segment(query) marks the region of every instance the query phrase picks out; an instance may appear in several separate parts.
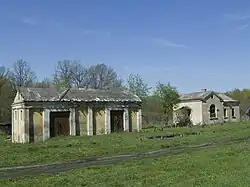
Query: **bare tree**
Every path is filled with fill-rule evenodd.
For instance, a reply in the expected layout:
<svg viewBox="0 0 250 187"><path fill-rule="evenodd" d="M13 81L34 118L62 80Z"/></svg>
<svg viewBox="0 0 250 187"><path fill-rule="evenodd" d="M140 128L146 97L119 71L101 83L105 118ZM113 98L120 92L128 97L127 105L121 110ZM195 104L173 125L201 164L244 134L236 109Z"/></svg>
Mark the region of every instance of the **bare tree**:
<svg viewBox="0 0 250 187"><path fill-rule="evenodd" d="M74 60L73 61L69 60L62 60L64 61L59 61L56 68L56 72L54 76L54 80L55 84L56 84L63 87L73 87L71 86L80 87L86 87L87 85L87 69L83 67L80 61Z"/></svg>
<svg viewBox="0 0 250 187"><path fill-rule="evenodd" d="M88 71L87 68L83 67L81 63L78 61L73 61L72 64L71 72L72 74L72 81L74 85L75 86L79 88L83 88L87 87L88 82L87 75Z"/></svg>
<svg viewBox="0 0 250 187"><path fill-rule="evenodd" d="M30 66L27 61L21 59L15 62L13 67L13 71L11 71L11 77L12 83L16 86L31 86L35 82L36 78L35 72L33 72Z"/></svg>
<svg viewBox="0 0 250 187"><path fill-rule="evenodd" d="M72 83L73 78L72 71L72 61L68 60L64 60L62 61L58 61L54 76L54 83L62 87L71 87L73 82Z"/></svg>
<svg viewBox="0 0 250 187"><path fill-rule="evenodd" d="M55 84L54 86L53 81L48 78L43 79L42 81L38 82L34 85L34 87L43 88L48 88L55 87Z"/></svg>
<svg viewBox="0 0 250 187"><path fill-rule="evenodd" d="M55 84L60 86L63 87L72 87L72 86L85 88L102 89L108 89L116 87L120 87L122 86L122 82L118 77L117 73L110 67L109 67L104 64L100 64L94 65L88 68L83 67L81 63L79 61L73 60L74 61L68 60L64 60L58 62L54 76L54 80Z"/></svg>
<svg viewBox="0 0 250 187"><path fill-rule="evenodd" d="M122 85L122 80L118 78L118 76L114 69L102 63L103 64L99 64L91 66L88 70L87 77L87 88L99 89L108 90L106 89L121 87Z"/></svg>

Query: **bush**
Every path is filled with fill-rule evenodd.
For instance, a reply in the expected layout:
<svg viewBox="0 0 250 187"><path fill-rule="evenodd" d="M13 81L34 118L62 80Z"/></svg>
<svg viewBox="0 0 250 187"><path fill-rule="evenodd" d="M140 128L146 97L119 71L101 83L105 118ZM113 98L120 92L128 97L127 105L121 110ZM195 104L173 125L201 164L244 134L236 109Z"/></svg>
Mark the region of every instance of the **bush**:
<svg viewBox="0 0 250 187"><path fill-rule="evenodd" d="M192 127L193 125L190 119L190 117L186 116L181 116L177 118L177 122L175 124L176 127Z"/></svg>
<svg viewBox="0 0 250 187"><path fill-rule="evenodd" d="M175 116L174 125L177 127L189 127L193 126L192 122L190 118L190 113L191 113L189 109L185 108L182 108L176 111L175 112Z"/></svg>

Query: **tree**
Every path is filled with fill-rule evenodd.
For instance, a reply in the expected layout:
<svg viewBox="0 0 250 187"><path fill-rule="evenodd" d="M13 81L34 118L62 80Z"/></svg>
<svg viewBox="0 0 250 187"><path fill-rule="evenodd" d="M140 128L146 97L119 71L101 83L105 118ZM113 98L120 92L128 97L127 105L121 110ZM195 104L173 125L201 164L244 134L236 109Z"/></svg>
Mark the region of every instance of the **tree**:
<svg viewBox="0 0 250 187"><path fill-rule="evenodd" d="M11 104L13 101L14 97L14 93L11 86L9 76L9 71L4 67L0 67L0 122L2 122L9 121L11 118Z"/></svg>
<svg viewBox="0 0 250 187"><path fill-rule="evenodd" d="M141 99L145 99L148 96L151 89L151 87L149 87L149 85L145 83L142 77L138 74L130 74L127 81L127 86L126 86L128 90L140 97Z"/></svg>
<svg viewBox="0 0 250 187"><path fill-rule="evenodd" d="M73 87L71 86L78 87L83 87L83 88L87 87L88 82L87 75L87 68L83 67L80 61L72 60L62 60L64 61L59 61L57 64L56 71L54 75L54 83L62 87Z"/></svg>
<svg viewBox="0 0 250 187"><path fill-rule="evenodd" d="M55 84L60 86L63 87L73 87L71 86L87 88L100 89L109 89L115 87L121 87L122 83L122 82L118 77L117 73L110 67L109 67L104 64L99 64L90 66L92 67L87 68L83 67L80 63L81 62L77 61L64 60L58 62L54 76L54 80Z"/></svg>
<svg viewBox="0 0 250 187"><path fill-rule="evenodd" d="M59 86L62 87L71 87L73 83L72 65L72 61L68 60L64 60L62 61L58 61L54 76L54 83Z"/></svg>
<svg viewBox="0 0 250 187"><path fill-rule="evenodd" d="M86 88L88 84L88 80L87 77L88 72L87 68L83 67L82 64L81 65L79 61L74 61L71 66L72 76L72 81L74 85L75 86L79 88Z"/></svg>
<svg viewBox="0 0 250 187"><path fill-rule="evenodd" d="M3 84L6 84L7 80L8 80L9 72L5 67L0 67L0 90L1 92L1 88L5 85Z"/></svg>
<svg viewBox="0 0 250 187"><path fill-rule="evenodd" d="M34 87L41 88L48 88L55 87L55 85L52 80L51 80L48 78L44 78L42 81L38 82L37 81L34 85Z"/></svg>
<svg viewBox="0 0 250 187"><path fill-rule="evenodd" d="M234 89L231 91L226 93L226 95L227 95L232 98L236 100L240 101L240 112L241 116L244 116L246 114L246 110L250 107L250 89L241 89L243 90L238 89Z"/></svg>
<svg viewBox="0 0 250 187"><path fill-rule="evenodd" d="M11 71L11 79L14 86L14 87L19 86L31 86L35 82L36 78L35 72L33 72L30 66L27 61L21 59L15 62L13 67L13 71Z"/></svg>
<svg viewBox="0 0 250 187"><path fill-rule="evenodd" d="M155 93L154 94L159 98L163 112L163 118L166 125L170 122L169 121L173 116L173 108L177 106L177 105L180 101L180 97L178 92L176 88L176 87L171 86L169 82L167 85L158 82Z"/></svg>
<svg viewBox="0 0 250 187"><path fill-rule="evenodd" d="M117 74L112 67L108 67L108 66L102 63L103 64L99 64L91 66L88 70L87 75L87 83L86 87L89 88L107 90L113 88L122 87L122 81L123 80L119 79Z"/></svg>
<svg viewBox="0 0 250 187"><path fill-rule="evenodd" d="M162 116L162 110L161 103L159 99L156 95L148 96L143 99L142 112L142 116L143 124L151 125L158 124L161 122Z"/></svg>
<svg viewBox="0 0 250 187"><path fill-rule="evenodd" d="M8 78L3 86L2 86L0 94L0 121L3 122L10 121L11 119L11 105L14 99L15 95L15 94L12 87L11 83L9 79Z"/></svg>

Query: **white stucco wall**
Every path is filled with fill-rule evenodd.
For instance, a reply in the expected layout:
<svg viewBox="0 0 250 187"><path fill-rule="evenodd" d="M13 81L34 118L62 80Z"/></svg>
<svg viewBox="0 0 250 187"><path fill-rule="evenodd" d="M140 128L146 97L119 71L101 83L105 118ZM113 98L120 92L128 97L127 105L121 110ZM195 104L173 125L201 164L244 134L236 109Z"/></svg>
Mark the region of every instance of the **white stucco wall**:
<svg viewBox="0 0 250 187"><path fill-rule="evenodd" d="M216 94L213 94L212 98L211 96L205 101L189 101L181 102L174 110L178 109L185 106L190 108L191 110L191 117L190 115L193 124L195 125L200 124L214 124L226 122L239 122L240 120L240 108L238 104L234 102L227 102L225 103L222 101L220 99ZM216 118L210 118L210 107L212 104L215 105L216 114ZM225 117L224 114L224 109L228 110L227 111L227 115ZM234 111L235 115L233 118L232 113L232 108L234 108Z"/></svg>
<svg viewBox="0 0 250 187"><path fill-rule="evenodd" d="M183 102L179 103L177 107L175 108L178 109L186 106L187 107L191 109L191 113L190 117L193 124L196 125L202 123L203 119L202 112L203 108L202 110L202 101L192 101L188 102Z"/></svg>
<svg viewBox="0 0 250 187"><path fill-rule="evenodd" d="M24 108L23 99L19 93L17 93L15 97L14 101L12 105L12 142L17 142L24 143L25 141L25 112Z"/></svg>

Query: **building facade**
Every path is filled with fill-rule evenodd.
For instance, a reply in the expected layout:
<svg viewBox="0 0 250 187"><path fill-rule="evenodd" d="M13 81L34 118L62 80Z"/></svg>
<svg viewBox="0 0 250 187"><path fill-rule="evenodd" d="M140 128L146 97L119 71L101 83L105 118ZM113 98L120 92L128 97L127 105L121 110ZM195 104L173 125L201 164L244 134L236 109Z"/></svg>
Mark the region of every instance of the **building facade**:
<svg viewBox="0 0 250 187"><path fill-rule="evenodd" d="M202 124L212 124L228 122L239 122L240 120L240 102L231 98L226 95L222 93L218 93L213 91L201 90L203 91L186 94L182 94L180 98L180 102L176 108L174 108L174 121L178 120L176 115L177 111L184 108L187 110L189 110L188 114L193 125Z"/></svg>
<svg viewBox="0 0 250 187"><path fill-rule="evenodd" d="M75 136L108 134L113 132L132 131L140 131L142 127L141 112L141 101L139 97L131 93L120 90L113 90L107 91L90 89L72 88L68 89L48 88L25 88L23 87L18 89L16 96L12 105L12 142L16 142L23 143L43 141L56 136L66 136L68 135Z"/></svg>

